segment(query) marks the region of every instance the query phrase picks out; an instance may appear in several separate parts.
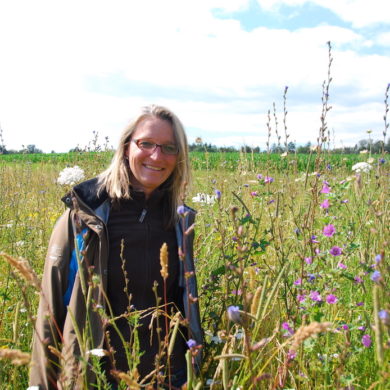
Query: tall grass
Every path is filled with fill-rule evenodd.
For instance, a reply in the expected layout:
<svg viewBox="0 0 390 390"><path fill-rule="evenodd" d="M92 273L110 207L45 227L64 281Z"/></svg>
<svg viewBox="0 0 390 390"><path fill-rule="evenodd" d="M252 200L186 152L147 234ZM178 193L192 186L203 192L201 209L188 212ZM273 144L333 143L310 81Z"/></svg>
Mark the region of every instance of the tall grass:
<svg viewBox="0 0 390 390"><path fill-rule="evenodd" d="M201 377L194 379L194 384L201 380L203 388L267 388L326 389L359 386L363 388L386 388L388 381L389 342L388 323L374 314L389 309L387 246L389 239L388 163L381 164L377 158L370 173L355 174L346 167L325 169L322 174L272 170L267 163L253 170L245 168L239 174L221 169L194 172L194 186L186 202L198 210L196 229L195 253L205 342L202 347L204 358ZM27 258L38 274L42 272L47 242L54 223L64 209L59 200L66 189L55 183L61 166L48 162L35 163L1 164L1 184L0 239L2 252ZM3 258L0 264L0 339L2 348L29 352L32 333L31 316L36 312L37 298L33 288L22 282L15 269ZM0 382L5 389L26 388L27 366L14 366L11 360L2 358L0 372ZM332 323L315 333L297 343L297 334L313 323ZM212 204L192 202L192 198L199 192L212 195L217 188L222 196ZM90 177L104 167L79 161L79 165L87 170ZM336 233L329 238L323 234L324 225L335 226ZM237 307L235 322L228 319L227 308ZM342 255L332 256L329 252L333 246L341 247ZM370 278L378 270L382 276L375 282ZM330 193L321 193L325 180L328 184ZM265 183L264 176L270 176L275 180ZM326 198L330 208L321 207ZM376 306L372 293L375 287Z"/></svg>
<svg viewBox="0 0 390 390"><path fill-rule="evenodd" d="M390 305L388 248L389 238L389 163L386 156L351 155L339 156L326 152L329 87L331 81L330 72L323 86L323 108L316 151L306 156L289 155L284 157L270 154L192 154L194 185L188 192L186 202L197 210L195 250L199 295L190 299L199 299L205 339L201 346L190 343L186 358L188 365L188 389L388 389L390 385ZM38 298L34 283L26 281L26 269L34 269L39 275L42 271L47 244L53 225L64 209L59 200L67 189L55 183L59 173L66 165L78 165L85 170L87 177L92 177L105 168L109 158L108 153L84 154L19 159L2 156L0 160L0 252L4 253L0 260L0 382L2 389L22 389L27 387L27 362ZM163 297L156 297L156 320L170 330L160 357L171 350L173 341L180 329L180 318L167 318ZM135 367L139 357L136 335L127 350L132 369L126 373L116 372L122 388L142 388ZM93 356L92 361L98 375L98 388L107 388L106 378L99 370L99 356ZM193 357L202 350L203 364L199 373L192 370ZM366 172L352 172L352 164L365 161L372 168ZM88 338L80 337L85 350L82 358L87 362ZM165 380L157 370L149 377L159 383ZM285 108L283 121L286 140L288 134ZM275 132L276 119L274 125L269 124L269 132ZM112 321L107 313L100 313L108 321ZM92 286L97 282L91 279L85 284ZM136 329L137 318L131 318L132 324ZM385 133L388 125L385 113Z"/></svg>

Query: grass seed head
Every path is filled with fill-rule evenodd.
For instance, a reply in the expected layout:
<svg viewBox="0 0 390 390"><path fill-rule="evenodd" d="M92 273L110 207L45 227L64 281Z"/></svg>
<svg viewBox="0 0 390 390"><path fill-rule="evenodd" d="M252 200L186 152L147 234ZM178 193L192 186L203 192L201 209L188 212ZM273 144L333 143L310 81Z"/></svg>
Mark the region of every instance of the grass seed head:
<svg viewBox="0 0 390 390"><path fill-rule="evenodd" d="M17 349L0 348L0 360L5 359L10 360L12 364L17 365L25 365L29 363L30 361L30 354L28 353L23 352Z"/></svg>
<svg viewBox="0 0 390 390"><path fill-rule="evenodd" d="M0 256L4 257L11 266L25 279L27 283L39 290L41 289L41 285L40 281L38 277L26 259L21 258L17 259L7 254L2 252Z"/></svg>
<svg viewBox="0 0 390 390"><path fill-rule="evenodd" d="M163 243L163 244L160 250L160 262L161 268L160 272L163 279L165 280L167 279L169 275L168 270L168 248L166 243Z"/></svg>

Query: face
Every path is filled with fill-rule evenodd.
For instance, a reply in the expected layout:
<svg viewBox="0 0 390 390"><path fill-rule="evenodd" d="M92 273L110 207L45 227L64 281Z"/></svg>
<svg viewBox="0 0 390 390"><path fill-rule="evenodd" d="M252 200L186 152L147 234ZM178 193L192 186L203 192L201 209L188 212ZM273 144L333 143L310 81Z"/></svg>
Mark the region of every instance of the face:
<svg viewBox="0 0 390 390"><path fill-rule="evenodd" d="M131 175L130 181L134 189L143 191L147 198L153 190L154 190L167 180L174 170L177 162L177 155L168 155L163 153L160 147L156 147L155 151L145 150L141 150L134 141L140 139L158 144L176 144L172 127L168 121L153 117L144 119L139 123L136 129L132 134L132 138L128 146L127 153Z"/></svg>

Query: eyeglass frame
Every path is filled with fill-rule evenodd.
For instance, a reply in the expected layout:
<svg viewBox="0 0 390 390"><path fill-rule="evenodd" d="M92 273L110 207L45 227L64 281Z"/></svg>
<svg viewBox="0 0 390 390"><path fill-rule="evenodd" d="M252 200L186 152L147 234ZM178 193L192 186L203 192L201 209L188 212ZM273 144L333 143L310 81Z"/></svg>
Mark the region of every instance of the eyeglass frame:
<svg viewBox="0 0 390 390"><path fill-rule="evenodd" d="M160 147L161 152L165 155L174 156L178 155L179 153L179 148L177 145L173 144L158 144L154 142L149 141L142 139L132 139L129 141L133 141L140 150L147 151L151 153L151 154L154 153L157 147ZM167 146L175 146L176 148L176 153L166 153L163 148ZM145 142L147 142L154 146L153 147L149 149L140 147L140 145L138 144L140 141Z"/></svg>

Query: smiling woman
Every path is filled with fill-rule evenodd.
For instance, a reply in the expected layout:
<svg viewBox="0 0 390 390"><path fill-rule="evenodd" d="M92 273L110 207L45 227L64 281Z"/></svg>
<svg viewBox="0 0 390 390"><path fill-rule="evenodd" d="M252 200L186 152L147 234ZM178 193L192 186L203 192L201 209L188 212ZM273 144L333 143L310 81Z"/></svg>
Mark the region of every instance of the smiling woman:
<svg viewBox="0 0 390 390"><path fill-rule="evenodd" d="M151 192L167 180L173 172L176 165L178 150L171 123L166 120L158 118L148 118L141 122L132 136L132 141L129 145L126 154L129 161L129 165L131 174L130 179L133 188L144 191L146 198L150 196Z"/></svg>
<svg viewBox="0 0 390 390"><path fill-rule="evenodd" d="M194 265L192 255L193 233L189 227L194 224L195 211L182 204L181 197L189 180L189 166L186 135L179 119L168 109L157 106L144 107L139 115L124 131L110 167L97 177L77 185L63 199L68 208L55 226L49 246L45 267L34 341L30 385L43 389L60 388L90 388L98 377L111 389L118 388L124 373L131 373L135 382L141 380L155 388L178 388L186 382L186 361L187 339L199 346L202 342ZM170 320L189 325L172 338L170 330ZM200 368L200 353L192 361L196 369ZM159 251L164 247L164 257ZM98 369L93 365L99 360Z"/></svg>

